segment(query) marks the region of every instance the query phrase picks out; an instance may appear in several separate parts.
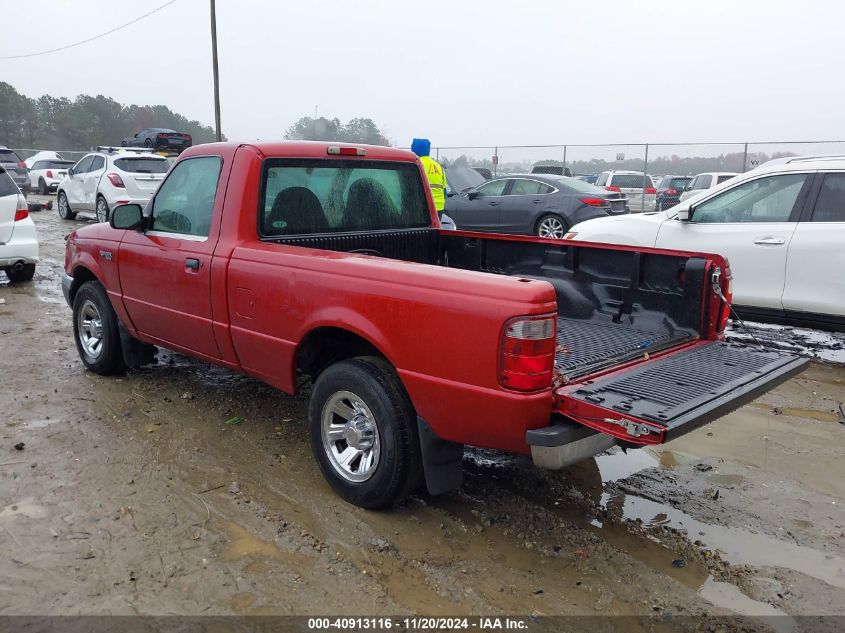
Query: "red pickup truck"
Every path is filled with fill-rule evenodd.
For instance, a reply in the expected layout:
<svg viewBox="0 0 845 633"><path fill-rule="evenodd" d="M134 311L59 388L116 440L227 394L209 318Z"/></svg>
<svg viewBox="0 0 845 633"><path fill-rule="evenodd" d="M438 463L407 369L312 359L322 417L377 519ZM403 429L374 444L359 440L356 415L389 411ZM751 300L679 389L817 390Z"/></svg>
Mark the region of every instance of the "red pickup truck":
<svg viewBox="0 0 845 633"><path fill-rule="evenodd" d="M726 343L723 336L729 312L730 273L727 261L717 255L441 230L420 164L411 152L382 147L295 142L200 145L184 151L145 210L137 205L116 206L108 222L79 228L68 236L63 291L73 311L73 331L82 361L91 372L111 375L153 360L157 345L253 376L291 395L312 380L308 419L311 446L325 478L343 498L362 507L379 508L425 485L433 495L460 486L464 444L530 454L538 466L557 469L617 445L630 446L664 443L728 412L800 371L807 362L791 355Z"/></svg>

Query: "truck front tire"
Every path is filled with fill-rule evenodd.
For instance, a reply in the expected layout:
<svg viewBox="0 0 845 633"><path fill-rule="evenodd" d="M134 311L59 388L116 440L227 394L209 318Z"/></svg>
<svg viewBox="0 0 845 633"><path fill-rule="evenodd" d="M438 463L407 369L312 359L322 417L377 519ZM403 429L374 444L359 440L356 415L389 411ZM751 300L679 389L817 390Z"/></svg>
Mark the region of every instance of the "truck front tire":
<svg viewBox="0 0 845 633"><path fill-rule="evenodd" d="M120 373L124 370L124 364L117 318L103 285L96 281L90 281L83 284L76 293L73 303L73 328L74 338L80 358L88 370L101 375L112 375Z"/></svg>
<svg viewBox="0 0 845 633"><path fill-rule="evenodd" d="M393 368L383 359L375 357L360 357L338 362L325 369L315 381L308 411L311 446L323 475L335 491L348 502L363 508L374 509L385 507L412 492L422 484L423 478L416 418L413 406Z"/></svg>

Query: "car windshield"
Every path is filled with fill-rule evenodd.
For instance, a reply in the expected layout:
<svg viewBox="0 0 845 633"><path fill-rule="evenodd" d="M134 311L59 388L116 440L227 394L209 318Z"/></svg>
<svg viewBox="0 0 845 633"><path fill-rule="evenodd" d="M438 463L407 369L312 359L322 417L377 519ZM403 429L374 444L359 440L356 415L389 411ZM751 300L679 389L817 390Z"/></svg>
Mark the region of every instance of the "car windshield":
<svg viewBox="0 0 845 633"><path fill-rule="evenodd" d="M485 178L474 169L466 167L450 167L445 169L448 186L456 193L459 193L477 186L485 182Z"/></svg>
<svg viewBox="0 0 845 633"><path fill-rule="evenodd" d="M678 189L682 189L693 179L690 177L685 177L681 178L671 178L665 186L668 187Z"/></svg>
<svg viewBox="0 0 845 633"><path fill-rule="evenodd" d="M169 166L168 160L162 158L144 157L134 157L132 158L119 158L114 161L114 166L122 171L132 173L166 173Z"/></svg>
<svg viewBox="0 0 845 633"><path fill-rule="evenodd" d="M611 178L611 185L620 188L637 188L654 187L651 179L646 176L639 174L614 174Z"/></svg>
<svg viewBox="0 0 845 633"><path fill-rule="evenodd" d="M20 160L15 152L11 150L0 150L0 161L5 162L11 162L18 163Z"/></svg>

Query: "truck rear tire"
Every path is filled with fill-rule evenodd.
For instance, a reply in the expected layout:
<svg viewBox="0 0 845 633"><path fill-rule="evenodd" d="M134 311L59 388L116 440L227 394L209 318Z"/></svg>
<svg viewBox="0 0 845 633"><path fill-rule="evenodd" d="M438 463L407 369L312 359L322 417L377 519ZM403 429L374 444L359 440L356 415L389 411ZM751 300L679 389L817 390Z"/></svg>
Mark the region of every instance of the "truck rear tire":
<svg viewBox="0 0 845 633"><path fill-rule="evenodd" d="M360 357L338 362L325 369L315 381L308 411L311 446L323 475L335 491L348 502L366 509L375 509L387 506L413 491L422 481L422 469L415 411L397 375L389 363L378 357Z"/></svg>
<svg viewBox="0 0 845 633"><path fill-rule="evenodd" d="M80 358L88 370L101 375L112 375L122 373L124 369L124 364L117 317L103 286L98 281L90 281L83 284L76 293L73 303L73 330L74 338Z"/></svg>

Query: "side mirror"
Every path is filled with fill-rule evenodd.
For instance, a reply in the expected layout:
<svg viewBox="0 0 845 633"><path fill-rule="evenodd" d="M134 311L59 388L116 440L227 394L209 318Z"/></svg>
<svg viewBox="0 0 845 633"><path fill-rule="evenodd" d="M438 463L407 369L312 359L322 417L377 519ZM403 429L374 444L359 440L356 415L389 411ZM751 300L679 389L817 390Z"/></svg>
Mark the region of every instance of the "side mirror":
<svg viewBox="0 0 845 633"><path fill-rule="evenodd" d="M145 220L141 206L137 204L123 204L115 207L112 211L109 221L110 226L113 228L126 230L139 229L143 228Z"/></svg>
<svg viewBox="0 0 845 633"><path fill-rule="evenodd" d="M691 190L691 186L688 184L684 186L683 190L685 191L689 191Z"/></svg>
<svg viewBox="0 0 845 633"><path fill-rule="evenodd" d="M471 191L467 193L467 198L470 200L474 200L481 196L481 193L478 191Z"/></svg>
<svg viewBox="0 0 845 633"><path fill-rule="evenodd" d="M692 209L686 209L678 212L676 216L676 220L683 222L688 222L692 216Z"/></svg>
<svg viewBox="0 0 845 633"><path fill-rule="evenodd" d="M73 167L71 167L67 170L67 174L70 176L74 175L75 172Z"/></svg>
<svg viewBox="0 0 845 633"><path fill-rule="evenodd" d="M456 194L455 193L452 189L452 188L447 186L445 189L445 196L447 197L451 197Z"/></svg>

